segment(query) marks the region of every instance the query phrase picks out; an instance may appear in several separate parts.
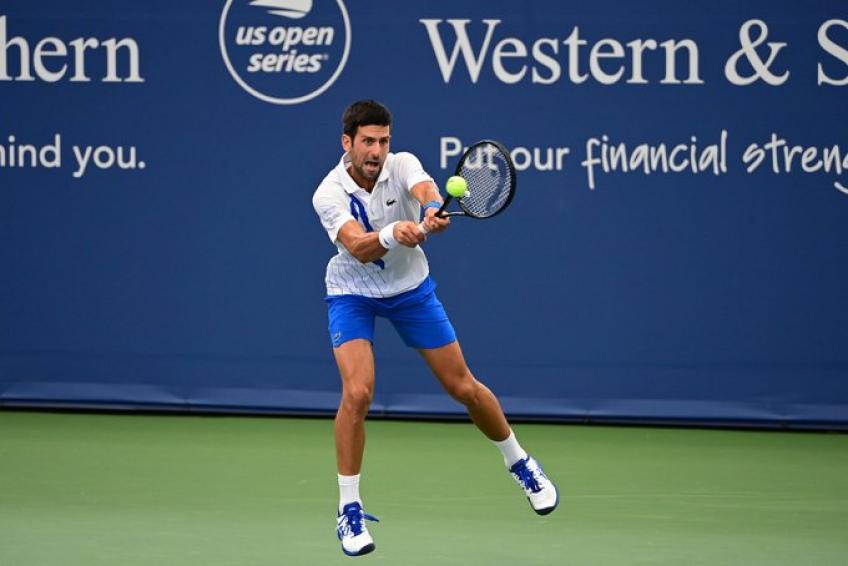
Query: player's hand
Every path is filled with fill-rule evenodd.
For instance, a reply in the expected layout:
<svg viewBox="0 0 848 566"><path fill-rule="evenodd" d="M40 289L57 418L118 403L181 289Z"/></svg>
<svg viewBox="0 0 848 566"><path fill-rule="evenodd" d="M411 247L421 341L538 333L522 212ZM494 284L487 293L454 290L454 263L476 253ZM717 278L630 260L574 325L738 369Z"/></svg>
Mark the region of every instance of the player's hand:
<svg viewBox="0 0 848 566"><path fill-rule="evenodd" d="M394 226L393 235L396 241L401 244L408 247L415 247L426 239L426 234L423 234L419 229L418 224L410 221L400 221Z"/></svg>
<svg viewBox="0 0 848 566"><path fill-rule="evenodd" d="M427 233L436 233L444 231L450 224L450 217L444 217L442 218L435 216L438 209L430 207L425 210L423 222L424 227Z"/></svg>

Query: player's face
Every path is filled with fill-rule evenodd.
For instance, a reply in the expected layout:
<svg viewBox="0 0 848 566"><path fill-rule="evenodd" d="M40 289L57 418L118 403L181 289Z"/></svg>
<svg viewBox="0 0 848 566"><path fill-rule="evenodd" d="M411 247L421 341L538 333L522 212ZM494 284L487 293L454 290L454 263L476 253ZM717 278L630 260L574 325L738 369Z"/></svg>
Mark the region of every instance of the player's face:
<svg viewBox="0 0 848 566"><path fill-rule="evenodd" d="M390 142L390 126L367 125L359 127L354 138L343 134L342 144L351 159L352 175L357 182L366 182L371 188L379 176L389 150Z"/></svg>

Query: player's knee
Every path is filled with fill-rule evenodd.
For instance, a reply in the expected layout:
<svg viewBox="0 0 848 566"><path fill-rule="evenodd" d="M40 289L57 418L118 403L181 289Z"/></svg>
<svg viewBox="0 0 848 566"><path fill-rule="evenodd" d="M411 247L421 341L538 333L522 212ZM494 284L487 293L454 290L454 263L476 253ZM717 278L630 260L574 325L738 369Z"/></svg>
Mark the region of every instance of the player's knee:
<svg viewBox="0 0 848 566"><path fill-rule="evenodd" d="M362 385L351 385L344 387L343 402L354 412L363 416L367 413L373 398L373 388Z"/></svg>
<svg viewBox="0 0 848 566"><path fill-rule="evenodd" d="M471 374L467 373L460 378L452 381L448 389L449 394L457 401L468 407L475 406L478 402L478 384Z"/></svg>

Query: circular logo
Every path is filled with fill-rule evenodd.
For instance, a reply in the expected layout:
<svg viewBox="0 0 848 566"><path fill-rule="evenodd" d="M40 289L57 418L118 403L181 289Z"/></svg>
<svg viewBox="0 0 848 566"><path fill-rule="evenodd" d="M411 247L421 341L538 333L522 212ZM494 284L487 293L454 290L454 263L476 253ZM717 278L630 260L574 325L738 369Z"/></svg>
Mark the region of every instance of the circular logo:
<svg viewBox="0 0 848 566"><path fill-rule="evenodd" d="M342 0L227 0L219 22L219 42L222 56L230 74L241 87L257 98L273 104L298 104L316 97L328 89L343 71L349 54L351 39L351 28L348 14Z"/></svg>

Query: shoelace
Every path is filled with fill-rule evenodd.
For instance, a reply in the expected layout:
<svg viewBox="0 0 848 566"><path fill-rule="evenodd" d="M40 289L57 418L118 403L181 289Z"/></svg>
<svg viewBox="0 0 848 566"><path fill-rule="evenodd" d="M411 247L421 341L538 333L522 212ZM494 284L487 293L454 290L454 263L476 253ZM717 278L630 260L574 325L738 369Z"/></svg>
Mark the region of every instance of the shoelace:
<svg viewBox="0 0 848 566"><path fill-rule="evenodd" d="M511 472L517 477L519 482L525 490L529 490L533 493L538 493L542 489L538 481L537 470L531 470L529 466L529 459L518 463Z"/></svg>
<svg viewBox="0 0 848 566"><path fill-rule="evenodd" d="M342 516L342 520L338 527L338 531L340 538L350 534L357 536L362 533L363 529L362 523L363 519L379 523L379 519L369 514L365 513L359 508L351 508Z"/></svg>

